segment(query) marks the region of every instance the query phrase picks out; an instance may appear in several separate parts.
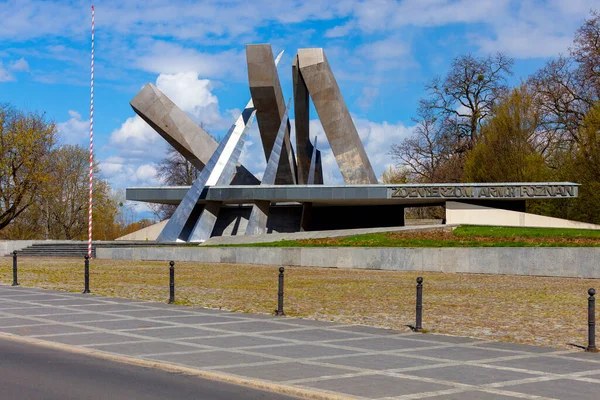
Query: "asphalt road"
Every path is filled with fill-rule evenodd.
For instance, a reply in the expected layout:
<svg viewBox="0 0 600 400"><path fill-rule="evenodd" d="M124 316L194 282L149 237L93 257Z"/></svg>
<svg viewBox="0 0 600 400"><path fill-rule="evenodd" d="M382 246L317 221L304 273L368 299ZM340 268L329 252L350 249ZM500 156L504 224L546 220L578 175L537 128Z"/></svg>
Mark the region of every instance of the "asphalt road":
<svg viewBox="0 0 600 400"><path fill-rule="evenodd" d="M243 400L256 399L294 399L282 395L206 379L149 368L125 364L69 352L4 339L0 339L0 399L59 400L106 399L116 400L185 399Z"/></svg>

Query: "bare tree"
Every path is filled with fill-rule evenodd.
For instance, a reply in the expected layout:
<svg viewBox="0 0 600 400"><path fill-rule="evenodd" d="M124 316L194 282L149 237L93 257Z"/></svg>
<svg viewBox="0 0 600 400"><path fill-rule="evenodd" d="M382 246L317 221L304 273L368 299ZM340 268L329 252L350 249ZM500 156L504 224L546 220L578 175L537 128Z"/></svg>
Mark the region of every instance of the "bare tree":
<svg viewBox="0 0 600 400"><path fill-rule="evenodd" d="M596 99L600 99L600 11L595 10L591 12L591 17L585 21L583 25L575 32L574 45L570 50L571 55L578 65L576 72L580 81L586 82L590 88L588 95L593 95Z"/></svg>
<svg viewBox="0 0 600 400"><path fill-rule="evenodd" d="M492 113L494 105L499 96L507 91L506 78L511 74L513 60L498 52L494 57L478 58L469 54L460 56L453 60L448 74L443 80L439 77L433 79L426 87L430 93L430 97L421 101L421 107L432 109L444 127L447 135L454 136L450 139L454 142L454 152L461 153L472 149L476 142L483 121Z"/></svg>
<svg viewBox="0 0 600 400"><path fill-rule="evenodd" d="M413 119L417 124L413 135L405 139L399 144L392 144L390 153L397 163L397 166L401 168L407 168L410 174L415 180L425 182L433 182L437 180L442 163L449 157L449 152L447 148L447 137L443 126L436 117L434 109L422 104L418 111L419 119Z"/></svg>
<svg viewBox="0 0 600 400"><path fill-rule="evenodd" d="M468 54L454 58L446 78L436 77L426 86L430 96L420 100L417 116L414 120L417 124L414 134L399 144L393 144L390 152L396 161L398 167L407 167L417 180L423 182L437 182L442 181L455 182L461 180L466 153L474 148L480 135L482 125L492 114L497 100L507 92L506 80L511 71L513 60L499 53L494 56L479 58Z"/></svg>
<svg viewBox="0 0 600 400"><path fill-rule="evenodd" d="M192 185L195 180L199 175L200 171L173 147L169 146L165 157L160 162L157 167L157 178L166 185L173 186L187 186ZM148 206L158 220L162 220L170 218L176 209L176 205L164 204L151 204Z"/></svg>
<svg viewBox="0 0 600 400"><path fill-rule="evenodd" d="M573 46L570 50L570 56L562 56L555 60L550 61L529 79L529 83L534 89L536 103L542 117L542 124L541 129L547 135L551 136L556 144L555 152L574 152L581 143L580 134L585 117L600 99L600 12L592 11L591 15L577 31L574 39Z"/></svg>

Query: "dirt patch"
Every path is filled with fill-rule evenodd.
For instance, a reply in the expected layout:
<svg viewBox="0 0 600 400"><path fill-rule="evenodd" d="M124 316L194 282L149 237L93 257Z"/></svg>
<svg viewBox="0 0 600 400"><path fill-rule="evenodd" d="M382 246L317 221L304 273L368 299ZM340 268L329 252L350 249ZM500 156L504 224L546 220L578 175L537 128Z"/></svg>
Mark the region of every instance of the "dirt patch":
<svg viewBox="0 0 600 400"><path fill-rule="evenodd" d="M585 345L587 330L587 288L600 288L599 280L581 279L491 275L433 273L286 267L285 313L290 316L368 325L408 331L407 325L414 324L415 278L420 275L424 277L424 313L423 326L427 331L496 340L543 345L574 349L569 344ZM176 266L176 302L181 304L255 313L272 313L277 307L277 267L179 262ZM91 260L91 291L95 294L164 302L168 301L168 263L112 260ZM25 286L81 292L83 288L83 260L27 258L21 257L19 261L19 282ZM0 256L0 283L12 283L12 258Z"/></svg>

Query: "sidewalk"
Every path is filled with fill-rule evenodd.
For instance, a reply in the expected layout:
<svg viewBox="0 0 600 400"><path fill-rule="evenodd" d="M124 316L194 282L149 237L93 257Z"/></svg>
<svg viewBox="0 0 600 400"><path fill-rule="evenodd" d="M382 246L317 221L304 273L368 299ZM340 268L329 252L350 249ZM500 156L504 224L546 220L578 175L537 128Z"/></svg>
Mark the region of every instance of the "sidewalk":
<svg viewBox="0 0 600 400"><path fill-rule="evenodd" d="M106 354L168 364L221 375L229 380L252 381L264 387L275 384L274 389L296 388L299 392L310 391L358 399L515 399L597 399L600 395L600 355L538 347L432 334L402 333L381 329L299 319L247 314L54 291L0 285L0 334L9 334Z"/></svg>

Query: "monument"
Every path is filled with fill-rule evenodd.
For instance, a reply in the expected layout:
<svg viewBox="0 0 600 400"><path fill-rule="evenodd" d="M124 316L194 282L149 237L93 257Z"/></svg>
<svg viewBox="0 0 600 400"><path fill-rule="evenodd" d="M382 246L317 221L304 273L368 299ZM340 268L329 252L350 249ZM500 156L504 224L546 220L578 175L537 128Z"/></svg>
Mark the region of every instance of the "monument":
<svg viewBox="0 0 600 400"><path fill-rule="evenodd" d="M249 235L308 230L322 230L403 226L405 207L440 205L445 206L447 223L463 223L495 225L573 227L597 229L595 225L533 215L525 213L525 201L529 199L573 198L577 196L578 185L570 182L465 184L399 185L379 184L323 49L319 48L299 49L292 62L293 100L285 101L277 70L283 51L274 59L270 44L246 45L248 79L251 98L223 140L218 143L152 84L147 84L130 103L136 113L201 172L191 187L126 188L127 200L178 205L171 219L154 227L154 234L145 237L160 242L204 242L212 236L227 235ZM238 162L248 130L256 118L264 151L266 167L260 180ZM324 185L321 158L316 141L328 140L344 181L344 185ZM309 107L311 99L326 136L310 140L309 121ZM295 149L290 137L290 112L294 109Z"/></svg>

